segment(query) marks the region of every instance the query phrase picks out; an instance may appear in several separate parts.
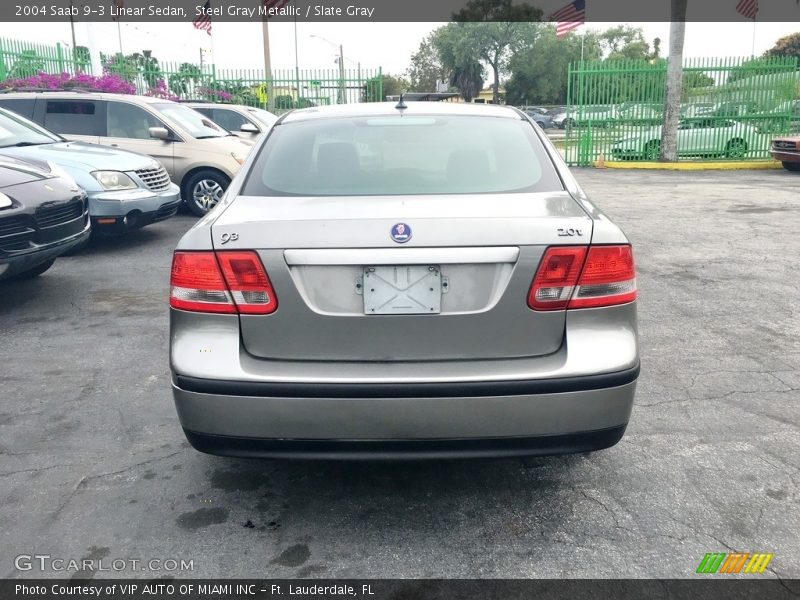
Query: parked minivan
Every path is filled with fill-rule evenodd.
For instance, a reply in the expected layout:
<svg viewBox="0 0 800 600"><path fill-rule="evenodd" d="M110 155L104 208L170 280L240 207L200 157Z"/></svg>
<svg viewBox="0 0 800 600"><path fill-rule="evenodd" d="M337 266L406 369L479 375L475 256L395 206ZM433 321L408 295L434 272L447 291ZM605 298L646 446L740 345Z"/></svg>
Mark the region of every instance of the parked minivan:
<svg viewBox="0 0 800 600"><path fill-rule="evenodd" d="M218 203L231 180L242 165L252 145L251 141L241 139L188 106L160 98L92 92L57 91L53 92L11 92L0 94L0 105L36 122L68 139L97 143L150 155L162 163L173 181L180 186L182 197L192 211L201 217Z"/></svg>

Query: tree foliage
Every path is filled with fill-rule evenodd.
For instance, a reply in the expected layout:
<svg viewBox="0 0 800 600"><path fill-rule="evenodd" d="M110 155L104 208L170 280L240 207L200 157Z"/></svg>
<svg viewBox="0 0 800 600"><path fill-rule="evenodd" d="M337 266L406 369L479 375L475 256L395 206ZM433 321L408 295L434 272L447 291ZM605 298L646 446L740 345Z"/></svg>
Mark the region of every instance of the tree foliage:
<svg viewBox="0 0 800 600"><path fill-rule="evenodd" d="M660 38L653 39L652 46L644 37L642 29L624 25L612 27L600 33L589 31L578 34L571 32L560 38L556 37L554 25L537 22L542 12L523 5L517 6L505 0L474 0L453 17L455 21L438 28L427 37L413 56L408 74L411 91L435 91L437 80L447 79L468 102L479 93L487 76L492 83L494 100L498 100L500 82L505 80L506 102L514 104L540 103L555 104L566 102L568 66L580 60L582 43L584 60L622 60L645 61L652 65L663 63ZM621 80L613 83L614 93L625 101L631 95L630 84ZM697 74L688 82L692 88L713 84L702 74Z"/></svg>
<svg viewBox="0 0 800 600"><path fill-rule="evenodd" d="M510 62L511 78L506 84L507 102L511 104L560 104L566 102L568 68L570 63L580 61L582 38L571 32L561 38L556 37L555 28L551 26L541 26L541 31L529 48L515 55ZM585 60L599 59L601 55L601 44L597 35L589 32L583 40Z"/></svg>
<svg viewBox="0 0 800 600"><path fill-rule="evenodd" d="M23 50L17 56L9 71L9 77L13 79L29 77L33 76L45 70L45 63L43 58L34 50Z"/></svg>
<svg viewBox="0 0 800 600"><path fill-rule="evenodd" d="M449 79L449 75L444 67L437 51L433 44L433 33L422 41L417 51L411 57L411 65L407 72L409 83L409 91L420 92L431 92L436 90L436 85L438 81Z"/></svg>
<svg viewBox="0 0 800 600"><path fill-rule="evenodd" d="M466 74L470 83L483 78L483 64L489 67L492 83L494 103L499 101L500 76L507 71L512 56L530 46L537 36L540 27L536 23L505 21L502 22L460 22L450 23L436 30L432 35L432 42L439 55L442 64L449 73L452 82L456 79L463 81ZM470 94L464 95L465 89L454 83L466 100Z"/></svg>
<svg viewBox="0 0 800 600"><path fill-rule="evenodd" d="M169 75L168 80L170 90L174 93L180 96L187 95L191 87L201 83L203 77L200 67L194 64L185 62L180 64L177 72Z"/></svg>
<svg viewBox="0 0 800 600"><path fill-rule="evenodd" d="M770 49L765 52L765 57L795 57L800 58L800 31L778 39L775 45Z"/></svg>
<svg viewBox="0 0 800 600"><path fill-rule="evenodd" d="M511 0L470 0L463 9L453 14L452 21L457 22L531 22L540 21L542 16L542 10L526 4L512 4Z"/></svg>
<svg viewBox="0 0 800 600"><path fill-rule="evenodd" d="M609 60L621 59L636 60L647 60L655 58L660 50L660 39L654 40L655 52L651 52L650 45L645 39L641 28L636 28L626 25L621 25L605 30L599 37Z"/></svg>

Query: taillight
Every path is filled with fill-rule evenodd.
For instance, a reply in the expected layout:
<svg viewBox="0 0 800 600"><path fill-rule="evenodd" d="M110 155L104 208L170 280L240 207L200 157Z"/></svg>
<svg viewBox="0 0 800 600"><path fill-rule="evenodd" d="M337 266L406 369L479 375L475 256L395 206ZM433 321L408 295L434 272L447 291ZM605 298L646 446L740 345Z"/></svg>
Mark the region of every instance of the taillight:
<svg viewBox="0 0 800 600"><path fill-rule="evenodd" d="M223 275L239 312L243 314L269 314L277 310L277 299L268 277L258 256L254 251L230 251L217 253Z"/></svg>
<svg viewBox="0 0 800 600"><path fill-rule="evenodd" d="M631 246L627 245L612 246L593 246L589 248L582 246L551 247L547 249L534 278L528 297L528 306L535 310L555 310L600 307L626 303L636 299L635 271Z"/></svg>
<svg viewBox="0 0 800 600"><path fill-rule="evenodd" d="M635 300L637 295L633 254L630 244L619 246L591 246L577 286L567 308L586 308L607 306L626 303Z"/></svg>
<svg viewBox="0 0 800 600"><path fill-rule="evenodd" d="M171 275L170 307L188 311L222 313L236 313L236 309L224 280L215 256L213 252L174 252Z"/></svg>
<svg viewBox="0 0 800 600"><path fill-rule="evenodd" d="M170 306L177 309L196 312L258 314L269 314L277 309L277 301L273 289L257 254L251 251L214 252L175 252L173 259L171 277Z"/></svg>
<svg viewBox="0 0 800 600"><path fill-rule="evenodd" d="M529 292L528 301L529 307L535 310L561 310L566 308L579 277L586 253L586 246L566 246L562 247L551 247L546 250Z"/></svg>

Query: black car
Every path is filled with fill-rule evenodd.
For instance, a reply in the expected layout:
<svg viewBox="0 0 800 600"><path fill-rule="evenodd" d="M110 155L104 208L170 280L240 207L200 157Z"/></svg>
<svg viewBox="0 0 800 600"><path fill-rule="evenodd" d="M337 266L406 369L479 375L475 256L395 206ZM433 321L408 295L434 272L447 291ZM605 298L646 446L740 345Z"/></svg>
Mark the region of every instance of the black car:
<svg viewBox="0 0 800 600"><path fill-rule="evenodd" d="M90 225L87 202L85 193L69 176L53 164L34 164L7 157L0 157L0 280L30 278L41 274L51 267L58 256L85 241L90 235Z"/></svg>

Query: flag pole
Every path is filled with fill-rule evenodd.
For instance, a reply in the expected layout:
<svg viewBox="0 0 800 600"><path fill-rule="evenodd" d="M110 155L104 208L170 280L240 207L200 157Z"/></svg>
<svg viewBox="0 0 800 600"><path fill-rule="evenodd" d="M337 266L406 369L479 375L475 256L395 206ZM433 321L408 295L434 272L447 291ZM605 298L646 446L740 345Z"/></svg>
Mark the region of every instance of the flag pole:
<svg viewBox="0 0 800 600"><path fill-rule="evenodd" d="M121 29L121 24L118 17L117 20L117 26L118 34L119 50L121 55L124 55L122 40Z"/></svg>
<svg viewBox="0 0 800 600"><path fill-rule="evenodd" d="M584 61L584 47L585 43L586 27L584 23L583 35L582 33L581 40L581 63L585 62Z"/></svg>

